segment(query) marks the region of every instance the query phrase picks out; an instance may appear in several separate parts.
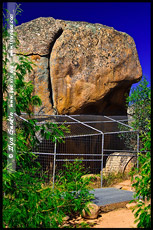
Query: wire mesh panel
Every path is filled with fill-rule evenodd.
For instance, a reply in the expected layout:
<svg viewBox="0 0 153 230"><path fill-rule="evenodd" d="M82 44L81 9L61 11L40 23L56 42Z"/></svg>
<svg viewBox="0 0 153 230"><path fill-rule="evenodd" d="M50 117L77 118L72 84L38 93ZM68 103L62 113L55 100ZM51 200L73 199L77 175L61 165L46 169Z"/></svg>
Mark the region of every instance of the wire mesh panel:
<svg viewBox="0 0 153 230"><path fill-rule="evenodd" d="M137 133L135 132L127 132L125 133L112 133L110 134L108 133L104 135L105 137L104 146L104 150L112 152L113 151L122 151L120 150L136 152L137 150Z"/></svg>
<svg viewBox="0 0 153 230"><path fill-rule="evenodd" d="M62 168L63 163L67 160L70 161L75 161L73 160L78 159L82 160L85 167L88 172L93 173L100 173L101 161L102 156L101 151L102 147L101 142L101 135L99 134L97 135L86 136L76 137L66 138L64 139L64 143L59 143L57 144L56 161L56 169Z"/></svg>
<svg viewBox="0 0 153 230"><path fill-rule="evenodd" d="M65 123L66 126L68 124L68 127L70 131L70 133L65 135L66 137L70 137L68 136L72 137L85 136L90 135L88 136L96 134L94 135L96 135L99 133L93 129L92 129L89 127L85 126L81 123L74 122L70 124L68 123Z"/></svg>
<svg viewBox="0 0 153 230"><path fill-rule="evenodd" d="M121 160L125 162L126 158L130 157L134 157L136 161L136 158L138 150L137 135L137 131L134 131L130 125L127 116L108 116L111 121L104 131L104 142L103 163L105 168L107 161L107 157L112 157L111 158L119 156ZM120 161L120 166L122 165Z"/></svg>
<svg viewBox="0 0 153 230"><path fill-rule="evenodd" d="M37 156L36 162L37 161L40 163L41 167L41 171L38 176L40 177L44 176L45 173L45 181L47 182L51 181L52 183L53 179L53 172L54 164L53 166L54 159L54 155L50 153L46 154L42 153L35 153Z"/></svg>
<svg viewBox="0 0 153 230"><path fill-rule="evenodd" d="M102 121L106 122L110 120L107 118L108 117L97 115L71 115L71 117L76 119L82 122L86 123L90 123L91 121L91 123L95 121Z"/></svg>
<svg viewBox="0 0 153 230"><path fill-rule="evenodd" d="M115 156L115 153L126 152L130 153L134 155L138 152L138 132L133 130L131 126L127 116L113 116L79 115L44 115L38 116L36 115L32 118L37 120L37 125L46 124L44 123L49 122L56 123L58 127L62 124L69 128L70 133L64 133L63 143L54 143L50 140L46 140L42 138L39 145L33 148L33 152L38 156L37 160L41 163L42 167L42 173L47 170L48 174L48 180L55 177L55 173L58 173L59 169L63 169L63 165L66 160L71 161L78 159L82 160L85 167L89 173L101 173L101 181L102 179L102 171L105 166L108 156ZM27 117L25 116L23 120ZM102 180L101 183L102 186Z"/></svg>
<svg viewBox="0 0 153 230"><path fill-rule="evenodd" d="M46 181L47 182L51 180L52 180L53 176L53 167L54 155L54 151L55 145L52 141L48 140L42 140L42 141L37 147L33 148L33 152L35 153L37 157L36 162L37 160L40 164L42 168L41 170L41 174L38 176L42 176L45 172L47 174Z"/></svg>

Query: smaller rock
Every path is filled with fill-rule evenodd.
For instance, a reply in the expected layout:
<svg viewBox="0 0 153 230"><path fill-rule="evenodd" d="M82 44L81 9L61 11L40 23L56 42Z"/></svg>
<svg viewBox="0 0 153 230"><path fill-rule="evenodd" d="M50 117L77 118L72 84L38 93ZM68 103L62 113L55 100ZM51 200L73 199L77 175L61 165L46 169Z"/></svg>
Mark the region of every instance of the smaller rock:
<svg viewBox="0 0 153 230"><path fill-rule="evenodd" d="M100 207L93 203L89 203L87 206L89 210L89 212L86 212L83 208L82 214L83 218L88 219L96 219L97 218L99 213Z"/></svg>
<svg viewBox="0 0 153 230"><path fill-rule="evenodd" d="M133 209L136 205L136 203L132 202L134 203L130 203L126 204L126 208L131 209Z"/></svg>
<svg viewBox="0 0 153 230"><path fill-rule="evenodd" d="M122 189L122 186L120 185L114 185L113 187L118 189Z"/></svg>
<svg viewBox="0 0 153 230"><path fill-rule="evenodd" d="M69 216L65 216L64 218L63 216L63 221L67 221L71 218Z"/></svg>
<svg viewBox="0 0 153 230"><path fill-rule="evenodd" d="M81 215L77 217L78 222L79 221L82 220L82 216Z"/></svg>
<svg viewBox="0 0 153 230"><path fill-rule="evenodd" d="M62 226L58 226L61 227L64 228L62 227L68 228L69 226L69 224L63 224Z"/></svg>
<svg viewBox="0 0 153 230"><path fill-rule="evenodd" d="M127 186L124 186L123 185L122 190L133 191L131 187Z"/></svg>

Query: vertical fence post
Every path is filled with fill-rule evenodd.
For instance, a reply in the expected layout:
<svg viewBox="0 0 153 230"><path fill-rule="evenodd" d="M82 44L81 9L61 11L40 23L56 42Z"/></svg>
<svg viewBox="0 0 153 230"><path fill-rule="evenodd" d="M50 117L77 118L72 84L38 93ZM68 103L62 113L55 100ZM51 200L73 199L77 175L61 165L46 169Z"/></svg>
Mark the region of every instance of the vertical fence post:
<svg viewBox="0 0 153 230"><path fill-rule="evenodd" d="M101 155L102 153L101 160L101 187L102 189L103 177L103 156L104 142L104 134L102 134L102 148Z"/></svg>
<svg viewBox="0 0 153 230"><path fill-rule="evenodd" d="M139 151L139 132L137 132L137 170L139 167L138 155Z"/></svg>
<svg viewBox="0 0 153 230"><path fill-rule="evenodd" d="M56 153L57 141L55 137L54 151L54 157L53 170L53 190L54 188L55 178L55 174L56 160Z"/></svg>

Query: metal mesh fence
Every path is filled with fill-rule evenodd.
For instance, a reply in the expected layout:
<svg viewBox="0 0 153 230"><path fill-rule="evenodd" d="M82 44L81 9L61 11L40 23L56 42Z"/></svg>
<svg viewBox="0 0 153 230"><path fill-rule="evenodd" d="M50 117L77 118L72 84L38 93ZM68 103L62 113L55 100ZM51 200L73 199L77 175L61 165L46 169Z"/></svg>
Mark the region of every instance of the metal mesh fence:
<svg viewBox="0 0 153 230"><path fill-rule="evenodd" d="M60 168L62 168L63 163L65 160L72 161L77 158L78 159L82 160L86 169L91 173L99 173L100 168L101 156L102 158L101 151L101 135L97 134L99 135L86 136L80 137L76 137L66 138L64 143L61 143L57 144L57 148L56 161L57 169Z"/></svg>
<svg viewBox="0 0 153 230"><path fill-rule="evenodd" d="M42 172L48 171L48 180L53 180L53 183L56 178L55 176L59 169L63 169L63 164L66 160L70 161L74 161L76 159L80 159L89 173L101 173L101 187L102 185L102 172L105 167L108 156L114 156L116 155L111 153L120 153L126 152L133 156L137 156L139 149L139 143L138 132L133 130L129 124L130 122L126 116L114 116L106 117L108 116L85 115L70 115L72 116L64 115L44 115L40 117L35 115L32 119L36 119L38 125L45 124L45 122L50 122L58 124L59 126L64 123L64 125L69 127L70 133L66 133L63 139L63 143L54 143L50 140L42 140L38 147L33 149L33 152L38 156L37 160L41 163L42 167ZM25 115L23 119L27 118Z"/></svg>

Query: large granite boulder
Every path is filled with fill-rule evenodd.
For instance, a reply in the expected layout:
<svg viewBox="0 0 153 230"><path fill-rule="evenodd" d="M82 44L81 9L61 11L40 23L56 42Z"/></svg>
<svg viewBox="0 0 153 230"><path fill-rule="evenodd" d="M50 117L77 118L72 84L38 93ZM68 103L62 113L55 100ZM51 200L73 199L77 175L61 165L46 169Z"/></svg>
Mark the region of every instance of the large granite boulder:
<svg viewBox="0 0 153 230"><path fill-rule="evenodd" d="M126 96L129 92L131 85L141 79L142 73L134 40L128 34L117 31L113 28L98 24L93 24L85 22L80 22L57 20L50 18L38 18L16 27L20 44L19 49L15 51L19 55L28 55L36 65L33 72L29 77L35 85L35 92L42 100L42 107L38 110L35 109L35 112L50 114L58 113L59 114L94 114L117 115L125 115L127 111L125 104L125 100Z"/></svg>

